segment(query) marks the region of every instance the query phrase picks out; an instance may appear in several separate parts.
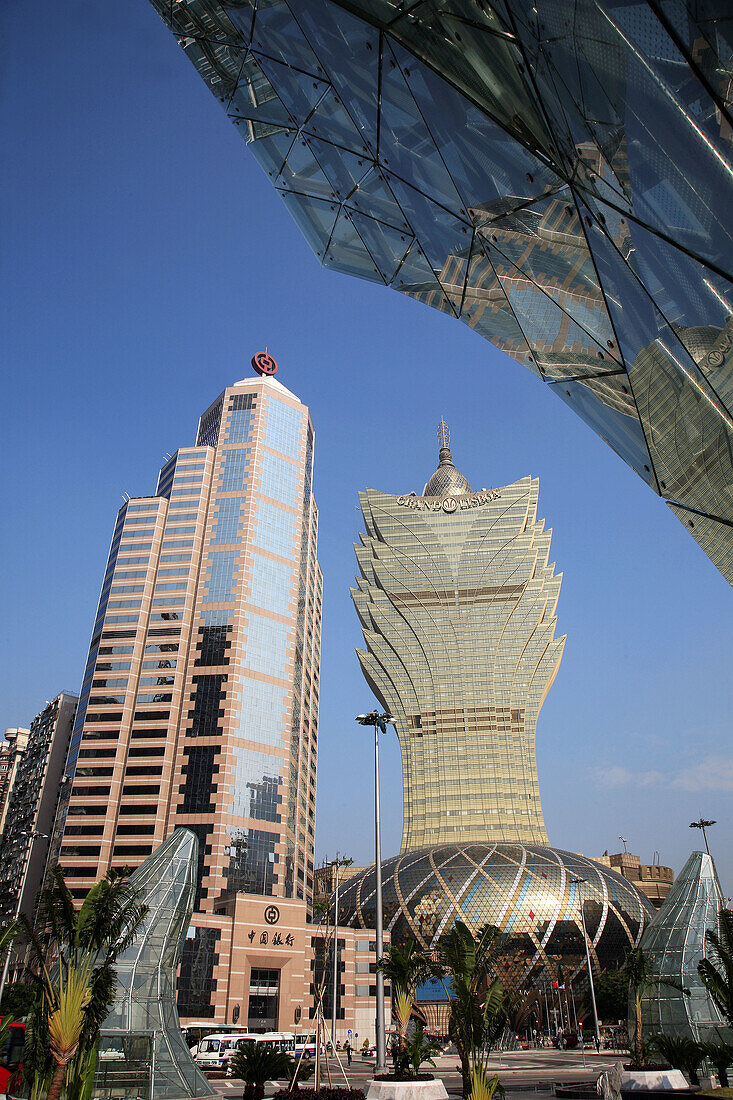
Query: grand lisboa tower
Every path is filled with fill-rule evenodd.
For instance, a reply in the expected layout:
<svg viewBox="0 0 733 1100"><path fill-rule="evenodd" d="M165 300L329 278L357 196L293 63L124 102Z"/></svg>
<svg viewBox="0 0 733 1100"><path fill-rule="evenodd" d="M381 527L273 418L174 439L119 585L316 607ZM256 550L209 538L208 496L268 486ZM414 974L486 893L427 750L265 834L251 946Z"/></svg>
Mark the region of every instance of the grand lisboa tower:
<svg viewBox="0 0 733 1100"><path fill-rule="evenodd" d="M394 941L414 937L428 950L457 918L477 929L490 922L507 933L500 977L519 991L562 978L584 985L586 954L581 907L595 972L621 961L627 949L638 945L652 910L634 886L616 872L585 857L550 847L543 819L535 755L535 729L540 709L560 665L565 638L555 636L555 613L561 581L549 560L551 533L537 517L539 481L528 476L501 488L474 490L452 462L447 426L441 421L439 465L421 494L391 495L370 489L359 495L366 529L356 550L360 574L352 594L363 629L365 648L358 653L363 673L382 706L393 716L403 757L404 821L401 854L383 863L384 924ZM342 897L342 921L358 929L375 927L375 875L373 866L347 882Z"/></svg>

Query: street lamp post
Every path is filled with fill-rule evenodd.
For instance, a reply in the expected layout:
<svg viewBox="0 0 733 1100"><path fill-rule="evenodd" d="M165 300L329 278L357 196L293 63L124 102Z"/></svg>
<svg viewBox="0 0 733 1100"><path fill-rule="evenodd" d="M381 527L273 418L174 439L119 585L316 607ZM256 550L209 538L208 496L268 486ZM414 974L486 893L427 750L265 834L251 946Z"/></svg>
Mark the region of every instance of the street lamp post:
<svg viewBox="0 0 733 1100"><path fill-rule="evenodd" d="M707 840L706 829L716 824L715 820L704 819L702 817L697 821L690 823L689 827L701 830L703 837L707 854L710 856L710 852Z"/></svg>
<svg viewBox="0 0 733 1100"><path fill-rule="evenodd" d="M386 1068L384 973L379 967L379 962L383 955L383 912L381 850L381 825L379 771L379 732L386 732L386 724L393 721L390 714L374 712L357 716L356 721L363 726L372 725L374 728L375 742L375 863L376 885L376 949L377 963L376 986L376 1073L385 1072Z"/></svg>
<svg viewBox="0 0 733 1100"><path fill-rule="evenodd" d="M35 840L42 838L49 839L49 835L32 829L27 835L29 839L28 851L20 886L14 919L17 920L20 914L23 897L32 857L33 847ZM0 982L0 1001L1 1003L9 971L10 962L12 951L12 944L8 945L6 957Z"/></svg>
<svg viewBox="0 0 733 1100"><path fill-rule="evenodd" d="M350 866L354 859L348 858L339 859L338 851L336 858L333 864L335 871L334 912L333 968L333 985L332 994L333 998L332 1009L332 1034L331 1036L333 1049L335 1053L337 1018L337 995L339 982L338 945L339 913L339 871L342 866Z"/></svg>
<svg viewBox="0 0 733 1100"><path fill-rule="evenodd" d="M582 886L588 881L580 877L574 877L570 881L577 885L580 902L580 911L582 928L586 954L592 1004L596 1037L596 1047L598 1052L600 1052L600 1033L595 993L592 967L589 947L589 943L587 935L584 914L583 895Z"/></svg>

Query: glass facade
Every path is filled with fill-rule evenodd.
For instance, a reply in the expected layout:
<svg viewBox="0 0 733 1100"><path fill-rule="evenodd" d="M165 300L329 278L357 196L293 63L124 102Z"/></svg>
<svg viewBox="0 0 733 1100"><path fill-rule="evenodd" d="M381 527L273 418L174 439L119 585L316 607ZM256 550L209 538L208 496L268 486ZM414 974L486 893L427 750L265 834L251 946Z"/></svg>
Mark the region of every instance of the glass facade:
<svg viewBox="0 0 733 1100"><path fill-rule="evenodd" d="M500 489L472 493L466 479L453 467L447 447L441 449L441 465L425 487L426 495L392 496L369 489L360 496L366 531L356 549L361 576L352 595L362 625L366 649L357 651L364 675L385 709L394 717L403 760L404 817L402 851L456 841L485 840L546 843L535 758L535 723L559 666L565 638L555 639L555 611L561 584L549 559L551 533L537 517L539 481L528 477Z"/></svg>
<svg viewBox="0 0 733 1100"><path fill-rule="evenodd" d="M644 1039L656 1034L683 1036L700 1041L732 1041L733 1035L698 976L697 965L706 955L705 933L709 929L718 931L718 913L725 903L711 856L702 852L693 852L675 882L667 898L644 935L641 945L643 950L653 958L660 977L675 980L690 992L688 996L673 988L657 984L646 994L642 1002Z"/></svg>
<svg viewBox="0 0 733 1100"><path fill-rule="evenodd" d="M594 975L612 965L620 965L628 949L639 945L652 910L632 885L618 873L583 856L539 845L498 843L460 843L408 851L383 863L384 926L395 943L412 936L427 949L459 918L476 931L488 923L499 927L506 937L497 976L519 994L534 986L524 1006L528 1012L540 986L557 980L573 982L576 993L587 981L587 965L580 910L582 902ZM356 928L375 927L375 875L373 867L345 883L339 904L343 923ZM582 899L572 878L584 878Z"/></svg>
<svg viewBox="0 0 733 1100"><path fill-rule="evenodd" d="M408 5L396 0L308 0L229 4L216 0L152 0L183 50L232 119L323 265L384 284L461 320L531 370L586 421L664 499L727 578L733 581L733 311L731 203L733 190L731 79L733 48L729 14L723 2L631 5L625 0L499 0L466 6L459 0ZM213 406L201 431L215 432L217 412Z"/></svg>

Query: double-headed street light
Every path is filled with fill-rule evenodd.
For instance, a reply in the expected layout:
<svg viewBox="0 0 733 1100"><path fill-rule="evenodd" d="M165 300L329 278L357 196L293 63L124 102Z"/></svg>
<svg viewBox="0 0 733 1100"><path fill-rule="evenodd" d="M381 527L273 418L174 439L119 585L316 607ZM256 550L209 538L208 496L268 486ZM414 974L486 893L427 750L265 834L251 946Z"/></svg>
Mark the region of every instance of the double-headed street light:
<svg viewBox="0 0 733 1100"><path fill-rule="evenodd" d="M697 821L690 823L689 827L701 830L703 837L707 854L710 856L710 852L707 840L706 829L716 824L715 820L702 819L702 817Z"/></svg>
<svg viewBox="0 0 733 1100"><path fill-rule="evenodd" d="M585 922L584 911L583 886L587 881L581 877L572 877L571 882L578 886L578 890L580 905L581 924L585 946L588 971L592 1004L596 1037L596 1048L599 1053L601 1047L600 1040L600 1031L595 994L593 974L588 939Z"/></svg>
<svg viewBox="0 0 733 1100"><path fill-rule="evenodd" d="M385 1002L384 997L384 973L379 967L379 962L383 956L383 910L381 856L380 788L379 783L379 732L386 732L387 723L393 723L393 717L387 713L380 713L375 710L366 714L357 715L356 720L361 725L374 727L375 743L375 843L376 897L376 950L377 962L376 985L376 1063L375 1072L386 1072Z"/></svg>

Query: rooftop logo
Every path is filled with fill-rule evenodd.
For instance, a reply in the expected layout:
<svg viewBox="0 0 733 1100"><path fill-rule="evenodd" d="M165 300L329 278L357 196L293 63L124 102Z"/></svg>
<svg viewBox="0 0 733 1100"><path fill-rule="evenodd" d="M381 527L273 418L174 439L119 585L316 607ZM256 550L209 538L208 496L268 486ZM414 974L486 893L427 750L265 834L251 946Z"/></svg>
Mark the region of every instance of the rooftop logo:
<svg viewBox="0 0 733 1100"><path fill-rule="evenodd" d="M493 501L501 497L501 492L497 488L493 490L467 494L456 497L451 496L442 498L420 497L412 495L398 496L396 504L420 511L443 511L450 514L458 510L463 510L476 507Z"/></svg>
<svg viewBox="0 0 733 1100"><path fill-rule="evenodd" d="M254 355L251 361L251 364L255 372L262 376L272 376L278 371L278 366L274 357L267 352L259 352Z"/></svg>

